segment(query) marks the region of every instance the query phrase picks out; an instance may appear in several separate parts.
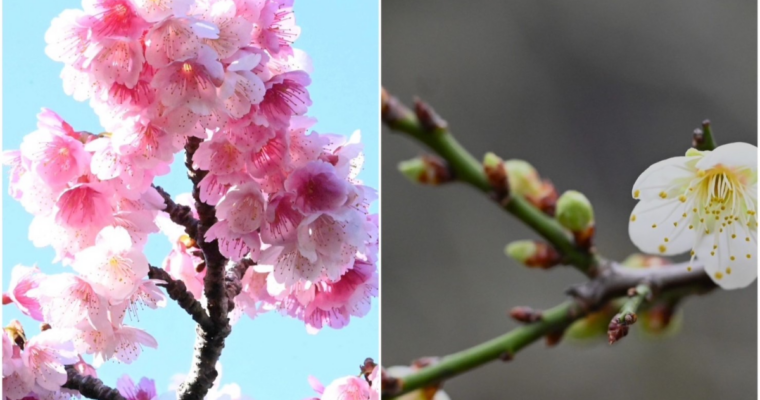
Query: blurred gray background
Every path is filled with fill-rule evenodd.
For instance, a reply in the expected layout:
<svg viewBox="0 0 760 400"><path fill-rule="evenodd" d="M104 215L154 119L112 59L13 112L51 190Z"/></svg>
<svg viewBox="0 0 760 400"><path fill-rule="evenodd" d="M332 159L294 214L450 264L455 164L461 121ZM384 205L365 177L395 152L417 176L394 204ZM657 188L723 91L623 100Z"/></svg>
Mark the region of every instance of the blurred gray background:
<svg viewBox="0 0 760 400"><path fill-rule="evenodd" d="M607 257L622 259L636 250L627 236L628 215L635 203L629 194L636 177L653 162L686 152L693 131L705 117L711 119L719 143L741 141L757 144L757 5L756 1L654 0L622 1L538 1L384 0L382 10L382 77L384 87L409 104L415 94L430 102L448 122L462 144L478 157L490 150L505 158L525 158L561 190L582 190L595 204L598 246ZM511 307L524 304L543 309L564 300L563 289L584 278L573 270L561 267L547 272L521 268L502 254L506 242L536 236L472 189L459 185L436 188L412 186L395 170L398 162L422 153L419 145L386 129L383 133L382 229L383 237L382 311L382 354L384 366L406 364L421 356L444 355L490 339L516 326L505 314ZM613 347L603 343L581 346L565 342L553 350L538 342L517 355L513 363L495 363L450 381L444 387L453 399L743 399L757 399L757 284L745 290L715 293L687 300L681 335L651 342L634 332Z"/></svg>

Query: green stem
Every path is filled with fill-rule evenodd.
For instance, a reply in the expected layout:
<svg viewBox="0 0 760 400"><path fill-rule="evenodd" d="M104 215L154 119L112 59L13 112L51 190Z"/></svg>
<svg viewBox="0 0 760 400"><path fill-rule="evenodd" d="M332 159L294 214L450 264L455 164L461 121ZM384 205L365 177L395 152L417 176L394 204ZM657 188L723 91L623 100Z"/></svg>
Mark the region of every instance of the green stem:
<svg viewBox="0 0 760 400"><path fill-rule="evenodd" d="M468 183L484 193L489 193L492 189L485 174L482 164L476 159L463 147L457 141L447 129L426 130L414 115L410 111L396 114L404 116L390 120L386 119L386 123L391 129L402 132L423 143L445 160L454 172L456 179ZM554 246L565 258L565 262L572 265L587 275L593 276L596 272L597 260L595 256L577 247L570 236L558 222L539 210L522 197L513 194L510 199L503 208L536 231L540 235Z"/></svg>
<svg viewBox="0 0 760 400"><path fill-rule="evenodd" d="M463 373L499 358L511 358L515 353L549 333L562 330L578 319L585 315L581 308L574 301L568 301L543 312L541 321L519 327L503 335L473 347L445 357L435 364L406 377L401 379L400 391L384 395L382 399L391 399L414 390L430 386L452 377Z"/></svg>
<svg viewBox="0 0 760 400"><path fill-rule="evenodd" d="M636 319L636 313L643 303L651 294L651 288L645 284L641 284L636 287L634 295L627 300L621 309L618 319L618 322L622 324L626 323L626 316L630 315L633 316L634 323Z"/></svg>

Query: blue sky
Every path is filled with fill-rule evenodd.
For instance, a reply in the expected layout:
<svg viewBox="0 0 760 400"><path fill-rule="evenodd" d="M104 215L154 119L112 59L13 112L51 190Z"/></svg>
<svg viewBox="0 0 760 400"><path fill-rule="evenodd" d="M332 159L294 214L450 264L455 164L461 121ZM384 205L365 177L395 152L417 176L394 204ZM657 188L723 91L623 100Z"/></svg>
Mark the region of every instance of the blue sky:
<svg viewBox="0 0 760 400"><path fill-rule="evenodd" d="M379 114L378 1L328 1L298 0L295 5L297 21L304 33L295 45L311 55L315 67L310 88L313 105L308 114L320 120L314 129L321 133L351 134L355 129L361 129L365 145L366 165L360 177L369 185L377 188L379 183ZM326 383L337 377L358 373L358 367L366 357L378 358L379 316L376 300L370 314L341 330L326 329L316 335L307 334L302 322L273 314L267 314L254 320L246 318L236 325L222 355L223 374L222 383L237 382L246 394L257 400L278 399L301 399L313 394L307 382L309 373ZM44 53L44 35L52 18L66 8L81 8L78 0L59 0L37 4L32 12L27 1L6 1L3 7L3 149L17 149L25 135L35 129L36 115L43 106L57 112L78 130L101 132L97 118L87 103L79 103L64 94L59 76L62 65L47 58ZM187 372L190 364L194 335L194 325L188 316L170 301L168 307L157 311L145 310L133 324L147 330L159 341L159 350L147 349L136 363L128 365L109 362L99 370L100 377L108 384L115 385L116 379L126 372L136 380L143 376L155 379L160 393L166 388L172 375ZM50 248L37 249L28 241L27 234L31 216L7 194L7 169L3 168L3 240L3 290L7 289L12 265L37 263L47 273L63 272L63 266L50 264L54 254ZM173 194L190 191L182 165L177 161L170 175L160 178L157 182ZM170 247L165 237L153 235L145 251L152 264L160 264ZM37 323L21 315L11 305L3 308L2 322L4 326L13 318L22 320L29 337L37 332Z"/></svg>

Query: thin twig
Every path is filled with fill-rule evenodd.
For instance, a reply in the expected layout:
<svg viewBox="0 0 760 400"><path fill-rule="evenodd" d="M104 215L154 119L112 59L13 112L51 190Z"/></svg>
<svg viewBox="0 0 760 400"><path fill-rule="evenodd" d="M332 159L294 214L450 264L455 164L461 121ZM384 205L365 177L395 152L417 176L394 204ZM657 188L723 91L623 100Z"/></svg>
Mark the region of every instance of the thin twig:
<svg viewBox="0 0 760 400"><path fill-rule="evenodd" d="M150 266L149 274L149 278L161 280L167 282L164 284L158 284L158 286L164 287L170 298L176 301L179 306L189 314L190 314L194 321L206 329L210 329L212 324L210 318L201 304L194 297L192 293L188 291L184 282L180 280L175 280L170 276L168 272L161 268Z"/></svg>
<svg viewBox="0 0 760 400"><path fill-rule="evenodd" d="M455 179L469 184L488 195L493 191L481 163L459 144L449 130L447 125L429 105L417 100L414 113L394 97L382 90L382 117L385 124L393 130L405 133L429 147L445 160L454 172ZM563 255L565 263L572 265L585 274L593 277L598 271L596 267L599 261L595 255L586 250L579 248L573 241L571 236L558 222L535 207L519 195L512 194L508 201L500 202L503 208L526 224L547 240Z"/></svg>
<svg viewBox="0 0 760 400"><path fill-rule="evenodd" d="M701 265L694 263L689 273L685 264L672 265L665 268L653 268L637 270L614 266L606 267L605 272L592 280L574 287L567 292L575 298L541 313L541 317L532 322L516 328L503 335L468 349L441 358L439 362L393 382L383 393L383 399L391 399L411 391L438 384L445 380L469 371L490 362L498 360L511 360L518 351L545 336L555 333L560 333L575 321L594 311L599 310L610 301L625 295L629 288L635 287L642 282L649 282L652 288L652 294L660 297L679 296L704 293L716 287Z"/></svg>
<svg viewBox="0 0 760 400"><path fill-rule="evenodd" d="M171 221L185 228L185 231L189 237L193 238L197 237L197 233L199 221L193 216L192 209L188 206L177 204L163 188L159 186L154 186L154 187L164 200L166 206L164 211L168 213Z"/></svg>

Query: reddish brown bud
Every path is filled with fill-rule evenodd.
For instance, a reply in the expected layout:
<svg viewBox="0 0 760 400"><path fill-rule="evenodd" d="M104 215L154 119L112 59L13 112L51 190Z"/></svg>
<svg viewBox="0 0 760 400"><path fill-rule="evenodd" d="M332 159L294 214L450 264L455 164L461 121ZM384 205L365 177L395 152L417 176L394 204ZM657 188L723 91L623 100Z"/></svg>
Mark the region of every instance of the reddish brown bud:
<svg viewBox="0 0 760 400"><path fill-rule="evenodd" d="M45 331L53 328L52 327L50 324L46 323L42 323L40 326L40 331Z"/></svg>
<svg viewBox="0 0 760 400"><path fill-rule="evenodd" d="M529 307L523 306L519 306L511 309L510 313L510 317L519 322L526 323L531 323L539 321L542 319L542 315L541 311L535 310Z"/></svg>
<svg viewBox="0 0 760 400"><path fill-rule="evenodd" d="M489 152L484 157L483 163L484 171L491 187L496 201L503 205L505 205L509 197L509 183L506 168L503 160L494 154Z"/></svg>
<svg viewBox="0 0 760 400"><path fill-rule="evenodd" d="M425 130L430 131L445 130L448 126L447 122L437 114L437 112L428 104L419 99L415 99L414 110L419 121Z"/></svg>
<svg viewBox="0 0 760 400"><path fill-rule="evenodd" d="M549 347L553 347L557 345L561 340L564 335L564 330L559 330L561 331L556 331L548 333L545 338L546 345Z"/></svg>
<svg viewBox="0 0 760 400"><path fill-rule="evenodd" d="M611 321L608 327L608 331L607 332L608 336L609 344L613 344L621 339L627 335L629 330L629 326L627 324L621 323L621 315L617 314Z"/></svg>
<svg viewBox="0 0 760 400"><path fill-rule="evenodd" d="M513 360L514 356L512 352L508 351L504 351L504 352L500 354L499 359L504 362L508 362L512 360Z"/></svg>

